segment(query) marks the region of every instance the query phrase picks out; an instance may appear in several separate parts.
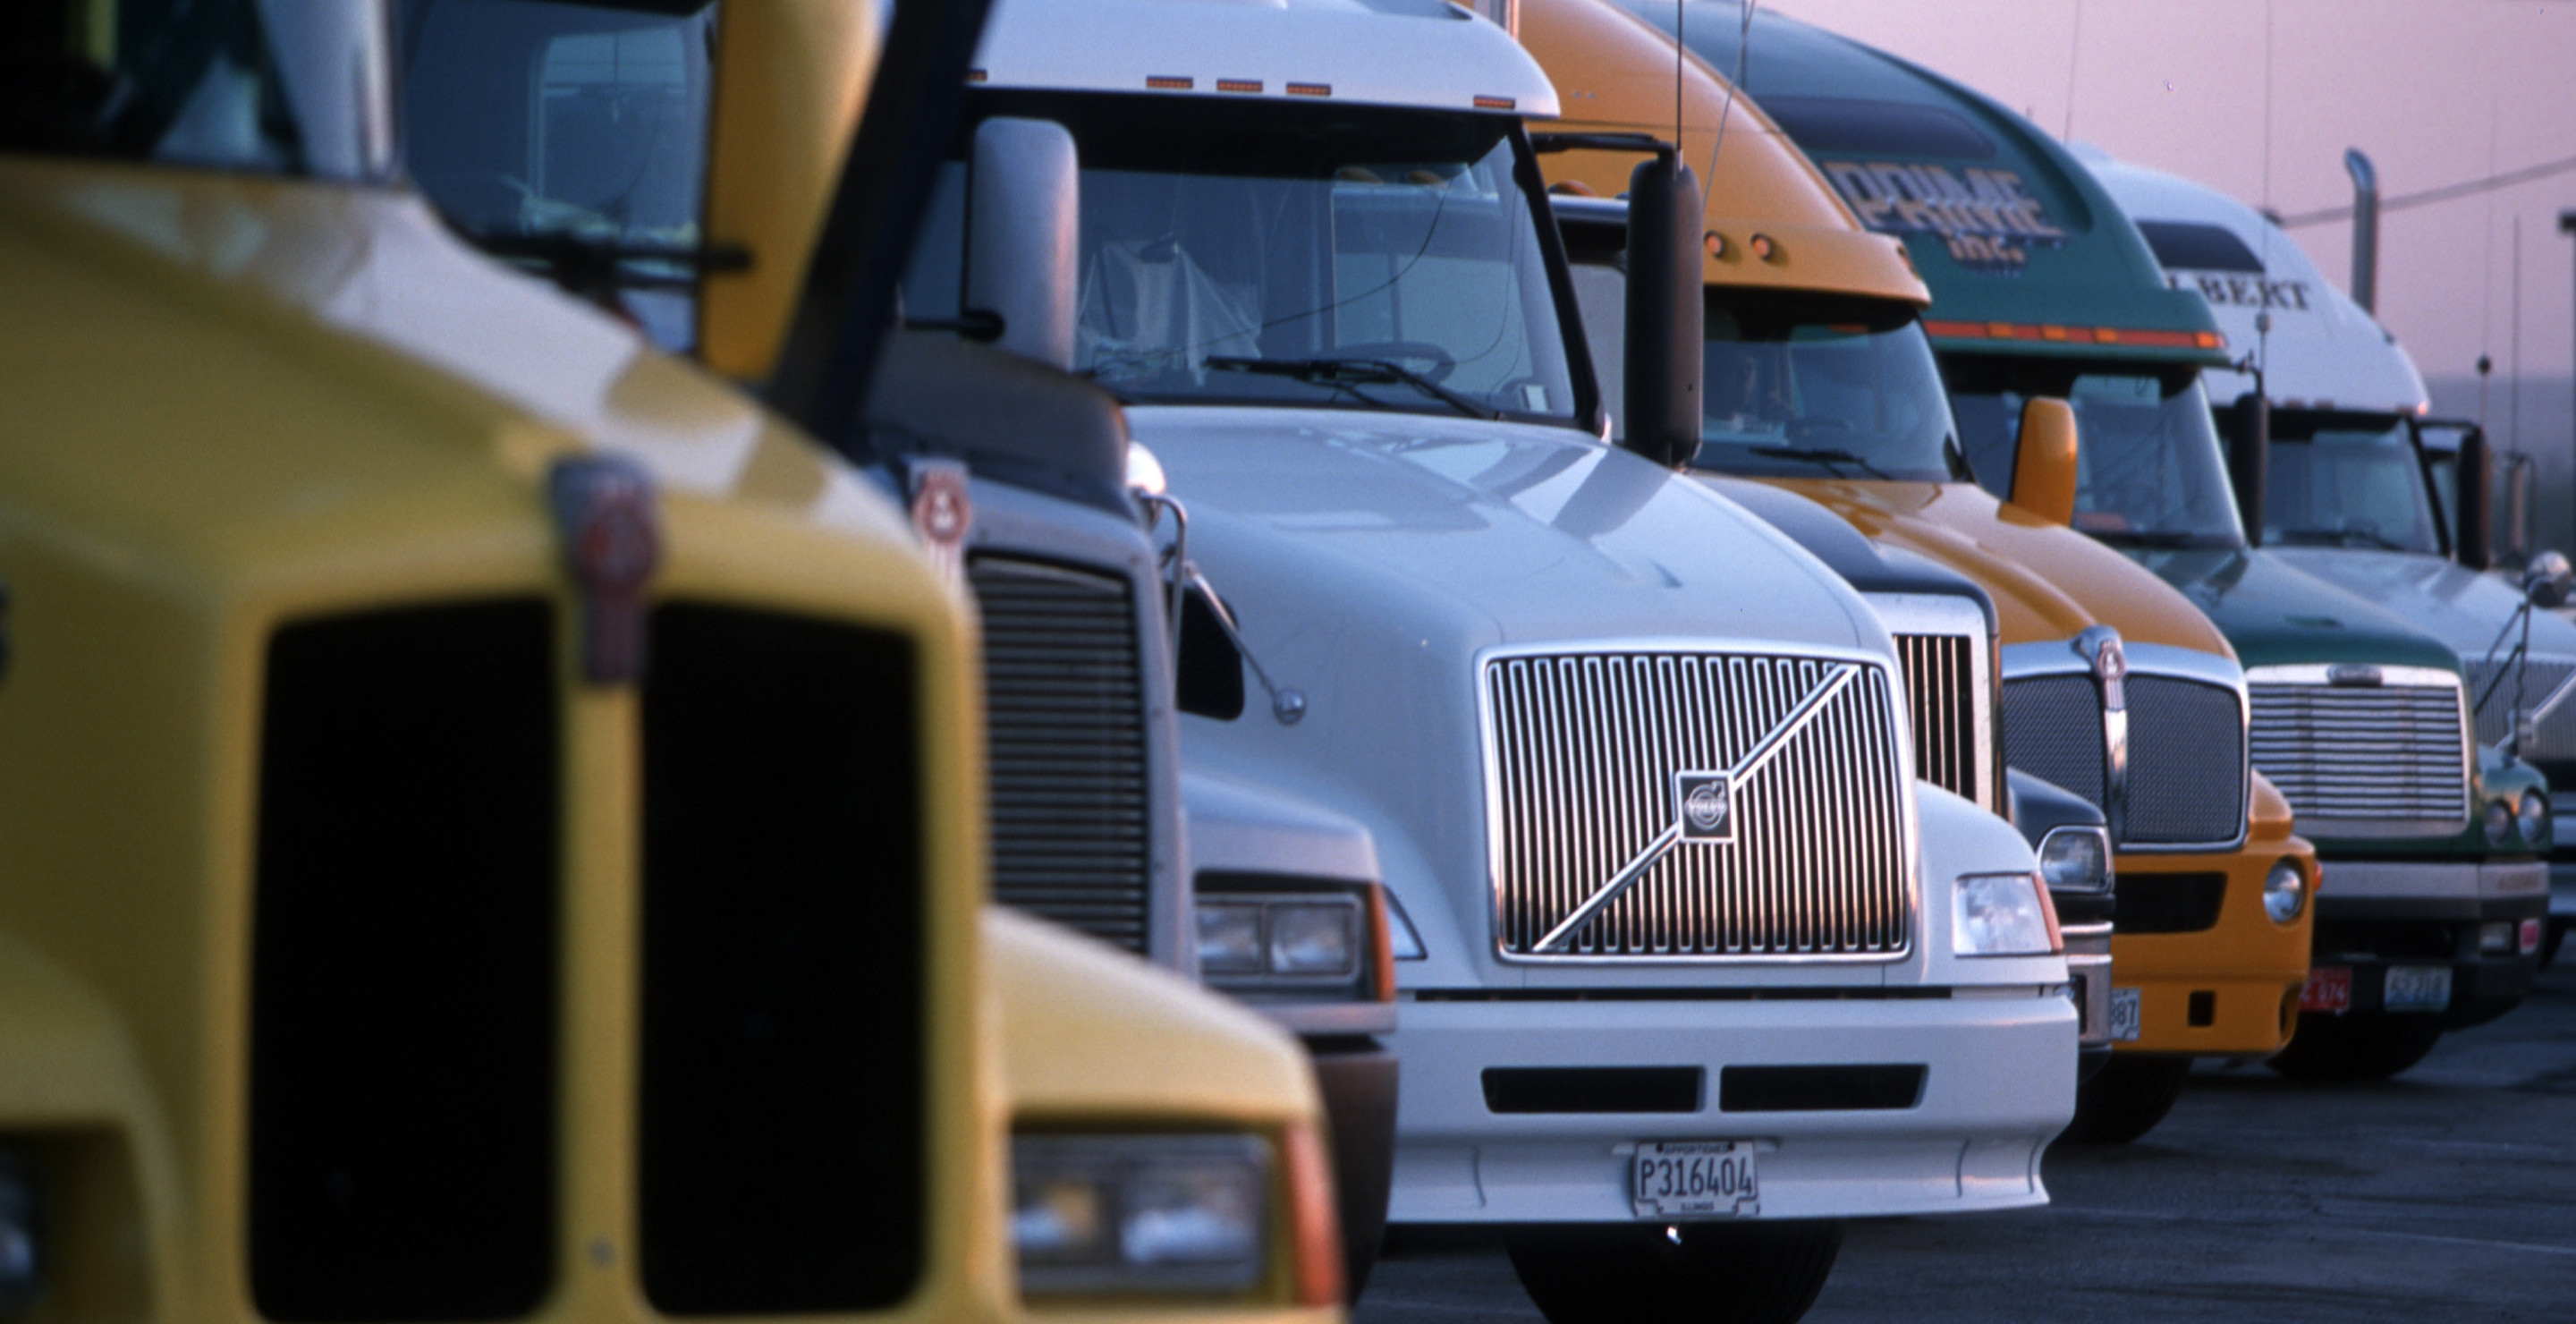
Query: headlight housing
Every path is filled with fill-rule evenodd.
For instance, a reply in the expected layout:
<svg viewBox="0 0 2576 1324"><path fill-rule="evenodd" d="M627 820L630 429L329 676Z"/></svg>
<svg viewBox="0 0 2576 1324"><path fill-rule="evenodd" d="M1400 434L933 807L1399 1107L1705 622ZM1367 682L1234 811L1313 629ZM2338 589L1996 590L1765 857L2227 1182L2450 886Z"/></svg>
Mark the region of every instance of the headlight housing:
<svg viewBox="0 0 2576 1324"><path fill-rule="evenodd" d="M1273 1169L1270 1145L1250 1134L1154 1134L1116 1135L1019 1134L1012 1141L1013 1208L1011 1227L1024 1294L1227 1295L1255 1288L1269 1274L1269 1212Z"/></svg>
<svg viewBox="0 0 2576 1324"><path fill-rule="evenodd" d="M2304 873L2292 860L2284 859L2275 863L2267 874L2263 888L2263 903L2267 915L2276 924L2292 923L2303 912L2306 890Z"/></svg>
<svg viewBox="0 0 2576 1324"><path fill-rule="evenodd" d="M2499 799L2488 802L2482 814L2482 826L2486 841L2492 847L2502 847L2507 840L2515 820L2514 810L2505 800Z"/></svg>
<svg viewBox="0 0 2576 1324"><path fill-rule="evenodd" d="M2032 873L1962 875L1954 881L1952 915L1952 945L1955 956L2049 955L2062 948L2054 910L2039 875Z"/></svg>
<svg viewBox="0 0 2576 1324"><path fill-rule="evenodd" d="M1362 982L1373 962L1372 917L1360 897L1344 891L1286 892L1242 892L1201 889L1195 903L1201 973L1209 984L1233 994L1262 991L1322 993Z"/></svg>
<svg viewBox="0 0 2576 1324"><path fill-rule="evenodd" d="M2546 844L2551 823L2546 797L2536 791L2524 793L2517 811L2517 826L2522 840L2528 845L2539 846Z"/></svg>
<svg viewBox="0 0 2576 1324"><path fill-rule="evenodd" d="M2050 891L2096 893L2109 890L2113 882L2112 853L2107 830L2097 826L2066 826L2053 829L2044 835L2037 850L2042 878Z"/></svg>

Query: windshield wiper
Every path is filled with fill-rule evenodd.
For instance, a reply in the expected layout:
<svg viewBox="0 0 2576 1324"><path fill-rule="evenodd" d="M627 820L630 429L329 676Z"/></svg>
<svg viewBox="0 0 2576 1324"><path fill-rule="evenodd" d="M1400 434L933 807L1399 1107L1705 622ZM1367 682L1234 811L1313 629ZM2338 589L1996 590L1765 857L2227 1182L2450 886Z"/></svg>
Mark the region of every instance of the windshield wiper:
<svg viewBox="0 0 2576 1324"><path fill-rule="evenodd" d="M1309 383L1342 387L1366 384L1405 384L1417 388L1472 418L1500 421L1502 413L1438 384L1426 375L1385 359L1320 357L1299 359L1281 359L1233 356L1210 356L1204 360L1207 366L1223 370L1287 377Z"/></svg>
<svg viewBox="0 0 2576 1324"><path fill-rule="evenodd" d="M565 292L604 303L618 291L637 289L689 289L701 275L749 270L750 251L737 245L685 246L588 237L566 232L484 232L457 225L458 233L482 250L498 258L531 262L540 266ZM650 262L685 268L686 274L669 274L634 270L629 264Z"/></svg>
<svg viewBox="0 0 2576 1324"><path fill-rule="evenodd" d="M2224 535L2184 530L2094 530L2089 533L2098 540L2106 543L2151 548L2240 548L2241 543Z"/></svg>
<svg viewBox="0 0 2576 1324"><path fill-rule="evenodd" d="M1767 458L1797 460L1822 467L1855 466L1877 479L1892 480L1892 476L1871 463L1864 457L1844 449L1764 445L1745 448L1751 454Z"/></svg>
<svg viewBox="0 0 2576 1324"><path fill-rule="evenodd" d="M2357 528L2337 529L2298 529L2281 531L2277 536L2281 541L2306 545L2357 546L2404 552L2417 550L2373 531Z"/></svg>

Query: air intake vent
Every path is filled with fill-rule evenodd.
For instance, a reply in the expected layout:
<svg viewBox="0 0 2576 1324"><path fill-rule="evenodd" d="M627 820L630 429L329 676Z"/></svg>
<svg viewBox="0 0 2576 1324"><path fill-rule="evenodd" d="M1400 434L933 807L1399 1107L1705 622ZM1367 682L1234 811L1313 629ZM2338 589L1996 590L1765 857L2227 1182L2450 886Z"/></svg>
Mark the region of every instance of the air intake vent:
<svg viewBox="0 0 2576 1324"><path fill-rule="evenodd" d="M2121 935L2195 933L2215 928L2221 915L2227 879L2223 873L2130 873L2119 874L2114 899L2114 931Z"/></svg>
<svg viewBox="0 0 2576 1324"><path fill-rule="evenodd" d="M1972 664L1974 641L1969 636L1948 634L1898 634L1893 638L1904 675L1916 746L1916 777L1990 808L1993 788L1978 768L1979 728L1985 718L1983 698Z"/></svg>
<svg viewBox="0 0 2576 1324"><path fill-rule="evenodd" d="M915 659L903 637L837 623L710 605L669 604L655 612L643 713L643 942L638 1174L641 1285L662 1315L814 1313L886 1308L910 1293L923 1255L923 921Z"/></svg>
<svg viewBox="0 0 2576 1324"><path fill-rule="evenodd" d="M538 601L495 601L334 617L285 626L270 641L262 715L251 963L248 1192L249 1285L259 1314L273 1321L491 1320L531 1315L549 1294L556 1256L559 730L548 608Z"/></svg>
<svg viewBox="0 0 2576 1324"><path fill-rule="evenodd" d="M1140 954L1149 946L1151 832L1138 625L1129 581L1116 575L990 555L973 558L968 571L983 613L989 733L994 890L997 899Z"/></svg>
<svg viewBox="0 0 2576 1324"><path fill-rule="evenodd" d="M2277 785L2302 823L2320 821L2416 822L2456 826L2468 816L2468 771L2461 691L2457 684L2346 687L2298 682L2264 681L2251 684L2253 764Z"/></svg>
<svg viewBox="0 0 2576 1324"><path fill-rule="evenodd" d="M1888 957L1911 944L1903 805L1912 785L1898 759L1888 676L1877 665L1799 657L1626 653L1512 657L1490 661L1486 678L1496 802L1494 863L1503 950L1512 955L1644 958ZM1634 869L1637 881L1555 949L1541 943L1623 873ZM1658 855L1655 843L1689 829Z"/></svg>

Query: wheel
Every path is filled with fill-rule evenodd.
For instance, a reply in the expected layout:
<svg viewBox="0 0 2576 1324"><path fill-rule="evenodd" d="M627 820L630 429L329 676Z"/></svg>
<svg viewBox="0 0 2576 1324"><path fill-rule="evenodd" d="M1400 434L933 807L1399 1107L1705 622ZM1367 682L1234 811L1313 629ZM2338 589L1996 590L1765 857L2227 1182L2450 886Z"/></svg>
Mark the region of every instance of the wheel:
<svg viewBox="0 0 2576 1324"><path fill-rule="evenodd" d="M1512 1264L1531 1300L1552 1324L1633 1324L1640 1319L1695 1324L1792 1324L1810 1309L1831 1271L1842 1240L1842 1223L1835 1221L1758 1222L1564 1228L1520 1234L1506 1244Z"/></svg>
<svg viewBox="0 0 2576 1324"><path fill-rule="evenodd" d="M2443 1033L2440 1021L2429 1015L2393 1015L2383 1012L2353 1012L2340 1016L2321 1013L2302 1013L2290 1044L2267 1061L2272 1070L2296 1080L2356 1082L2388 1079L2412 1067L2426 1056Z"/></svg>
<svg viewBox="0 0 2576 1324"><path fill-rule="evenodd" d="M2076 1143L2125 1144L2143 1137L2164 1119L2179 1097L2191 1060L2188 1056L2149 1056L2116 1052L2098 1074L2078 1085L2076 1112L2063 1138Z"/></svg>
<svg viewBox="0 0 2576 1324"><path fill-rule="evenodd" d="M1380 360L1398 363L1420 373L1426 379L1435 383L1445 380L1456 367L1455 357L1443 346L1431 342L1386 341L1354 343L1336 346L1324 357L1347 360ZM1416 361L1428 365L1423 367L1413 367Z"/></svg>

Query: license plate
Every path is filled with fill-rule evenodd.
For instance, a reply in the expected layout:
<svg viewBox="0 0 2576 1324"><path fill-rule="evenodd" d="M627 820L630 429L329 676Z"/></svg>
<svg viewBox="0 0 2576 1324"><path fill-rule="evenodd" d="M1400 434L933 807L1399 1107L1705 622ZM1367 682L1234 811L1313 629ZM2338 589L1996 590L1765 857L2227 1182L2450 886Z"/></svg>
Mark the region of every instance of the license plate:
<svg viewBox="0 0 2576 1324"><path fill-rule="evenodd" d="M2383 1007L2390 1011L2441 1011L2447 1009L2451 994L2451 969L2446 966L2392 966L2387 969L2383 989Z"/></svg>
<svg viewBox="0 0 2576 1324"><path fill-rule="evenodd" d="M1701 1141L1697 1142L1651 1142L1638 1144L1633 1167L1633 1208L1640 1219L1682 1215L1750 1217L1759 1213L1755 1151L1750 1141Z"/></svg>
<svg viewBox="0 0 2576 1324"><path fill-rule="evenodd" d="M2341 1015L2351 1010L2352 974L2350 967L2316 967L2311 970L2301 992L2298 1005L2300 1011Z"/></svg>
<svg viewBox="0 0 2576 1324"><path fill-rule="evenodd" d="M2142 992L2141 988L2114 986L2111 991L2109 1012L2110 1036L2114 1042L2136 1041L2141 1037L2142 1015Z"/></svg>

